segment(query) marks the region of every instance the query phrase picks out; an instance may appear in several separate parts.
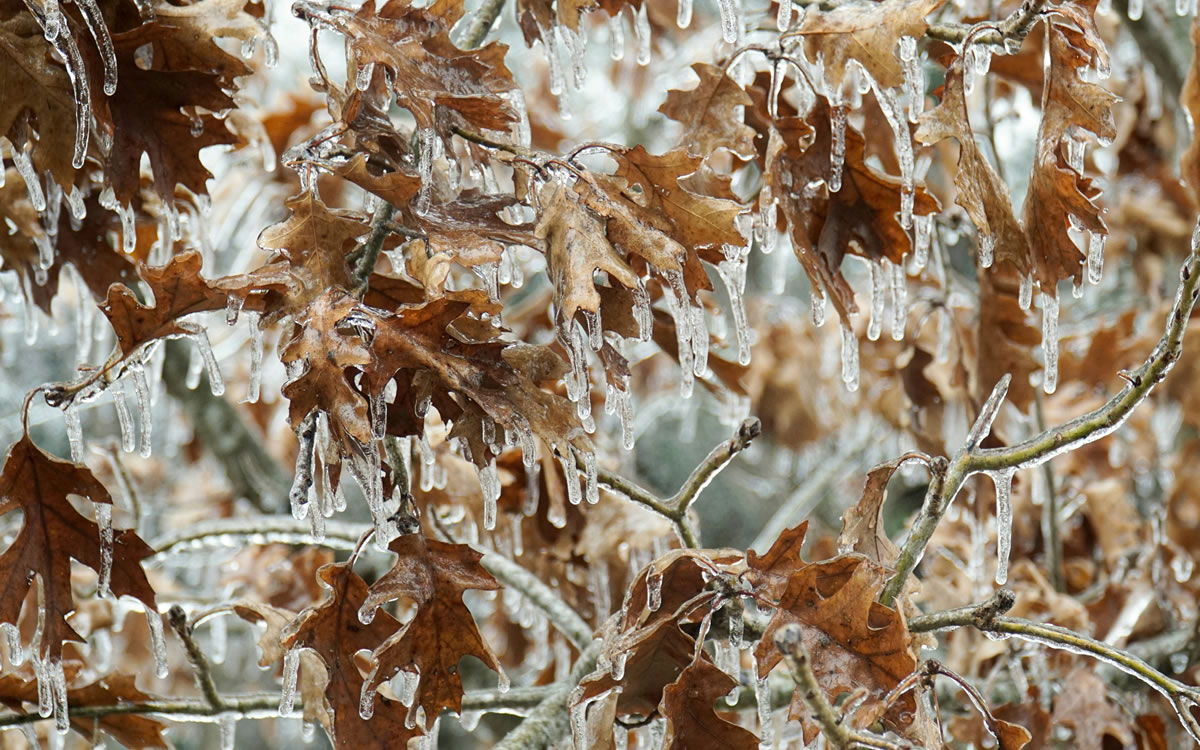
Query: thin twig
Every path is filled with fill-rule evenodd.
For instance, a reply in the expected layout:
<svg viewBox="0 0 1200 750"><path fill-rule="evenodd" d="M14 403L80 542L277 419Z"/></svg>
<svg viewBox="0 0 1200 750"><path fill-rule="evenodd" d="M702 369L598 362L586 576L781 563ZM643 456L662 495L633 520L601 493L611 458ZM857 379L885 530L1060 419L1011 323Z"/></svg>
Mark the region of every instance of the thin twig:
<svg viewBox="0 0 1200 750"><path fill-rule="evenodd" d="M1018 444L1001 448L981 448L979 444L989 429L998 405L989 411L998 394L1002 400L1008 382L1003 378L972 429L971 438L941 472L936 470L920 512L896 562L896 572L884 587L880 597L881 603L891 606L923 555L926 547L943 515L966 479L975 473L1033 468L1057 456L1107 436L1120 427L1132 412L1167 374L1180 356L1187 323L1200 291L1200 253L1192 251L1181 268L1181 283L1163 335L1148 359L1128 376L1128 381L1124 388L1104 405L1071 421L1048 429ZM1200 224L1193 234L1193 248L1200 244Z"/></svg>
<svg viewBox="0 0 1200 750"><path fill-rule="evenodd" d="M909 621L909 631L915 633L930 632L968 626L986 633L1009 635L1023 640L1074 653L1089 655L1136 678L1159 692L1170 702L1186 729L1196 741L1200 743L1200 724L1191 713L1192 707L1200 707L1200 688L1185 685L1167 676L1142 659L1104 643L1059 626L1035 622L1002 614L1011 606L1014 597L1010 591L1001 588L989 601L977 606L945 611L917 617Z"/></svg>
<svg viewBox="0 0 1200 750"><path fill-rule="evenodd" d="M681 540L687 548L699 548L699 539L688 518L688 511L699 495L736 455L744 451L761 432L761 422L756 418L752 417L743 421L736 436L715 447L704 460L696 466L677 492L668 498L662 499L628 479L602 469L597 471L598 482L667 518L674 524ZM582 470L582 465L577 462L577 466Z"/></svg>
<svg viewBox="0 0 1200 750"><path fill-rule="evenodd" d="M462 41L462 49L474 49L481 45L492 28L504 6L506 0L485 0L480 8L476 10L468 30Z"/></svg>
<svg viewBox="0 0 1200 750"><path fill-rule="evenodd" d="M232 713L247 718L281 718L278 712L280 698L277 692L224 695L221 700L223 708L219 711L214 710L207 699L185 699L157 701L129 702L107 705L69 705L69 715L73 718L90 718L133 714L169 717L176 720L196 719L206 721L221 713ZM524 712L536 707L561 686L553 685L523 688L513 688L506 692L495 690L470 691L463 695L461 712L481 712L504 713ZM49 720L35 712L0 716L0 729ZM302 707L298 700L293 711L286 718L302 718Z"/></svg>
<svg viewBox="0 0 1200 750"><path fill-rule="evenodd" d="M173 605L168 612L168 621L184 645L187 657L192 667L196 683L215 715L229 709L216 688L207 658L192 636L192 626L189 622L186 612L178 605Z"/></svg>
<svg viewBox="0 0 1200 750"><path fill-rule="evenodd" d="M396 208L390 203L383 200L376 209L371 221L371 232L366 242L356 250L351 259L353 263L352 274L353 287L355 296L361 298L367 290L370 276L373 272L384 242L393 229L392 221Z"/></svg>
<svg viewBox="0 0 1200 750"><path fill-rule="evenodd" d="M153 545L157 556L206 547L236 536L257 544L280 543L298 545L314 544L309 523L286 517L257 517L248 519L222 519L197 524L190 529L160 538ZM480 550L484 555L480 563L504 585L520 592L546 615L551 624L581 649L592 641L592 628L548 586L527 569L497 553ZM355 549L363 534L372 529L372 525L326 520L325 538L318 544L333 549L349 551Z"/></svg>

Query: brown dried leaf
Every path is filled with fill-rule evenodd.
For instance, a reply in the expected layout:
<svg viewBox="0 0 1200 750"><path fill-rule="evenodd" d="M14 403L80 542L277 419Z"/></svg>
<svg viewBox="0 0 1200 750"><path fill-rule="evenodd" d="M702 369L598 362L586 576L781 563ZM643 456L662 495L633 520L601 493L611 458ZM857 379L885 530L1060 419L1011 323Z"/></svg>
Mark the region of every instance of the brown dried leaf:
<svg viewBox="0 0 1200 750"><path fill-rule="evenodd" d="M758 666L758 677L765 677L782 658L774 646L774 633L786 624L797 623L802 627L804 644L811 656L814 674L832 702L841 693L865 689L868 695L855 719L860 726L869 725L885 713L884 697L917 667L905 621L899 613L874 601L889 575L888 570L858 555L843 555L833 559L804 566L791 575L773 617L755 650ZM910 692L886 710L890 721L898 721L905 711L910 717L915 709L915 700ZM803 702L798 694L793 705Z"/></svg>
<svg viewBox="0 0 1200 750"><path fill-rule="evenodd" d="M739 108L751 105L752 100L735 80L726 75L723 68L703 62L696 62L691 67L699 78L699 84L689 91L671 90L659 111L684 126L680 142L686 145L688 156L706 158L722 147L744 160L754 159L756 153L754 144L755 130L744 123Z"/></svg>
<svg viewBox="0 0 1200 750"><path fill-rule="evenodd" d="M97 717L83 716L70 716L70 726L90 743L102 743L101 733L108 735L125 748L169 748L162 733L167 729L166 723L138 714L108 713ZM144 693L135 686L135 676L113 673L82 686L67 685L67 700L72 709L100 706L109 706L125 703L143 703L157 700L157 696ZM25 703L35 704L39 702L37 680L11 672L0 676L0 703L16 711L21 711ZM72 676L69 670L75 663L68 666L68 681Z"/></svg>
<svg viewBox="0 0 1200 750"><path fill-rule="evenodd" d="M350 563L334 563L322 567L318 572L319 578L330 591L330 596L322 603L306 609L284 632L282 642L284 649L307 648L316 652L325 664L329 680L324 694L333 714L332 736L335 747L347 750L360 750L365 747L404 746L409 739L421 734L420 728L407 728L405 723L406 710L400 703L375 694L372 719L364 720L359 713L360 697L364 680L355 659L357 652L375 649L399 628L400 624L387 612L377 612L369 626L359 620L359 611L368 596L367 584L351 569Z"/></svg>
<svg viewBox="0 0 1200 750"><path fill-rule="evenodd" d="M900 550L889 538L883 530L882 508L887 496L887 484L903 462L904 458L897 458L872 468L868 473L862 496L856 504L843 513L843 525L838 540L839 551L860 553L872 562L891 567Z"/></svg>
<svg viewBox="0 0 1200 750"><path fill-rule="evenodd" d="M479 563L483 555L466 545L443 543L417 533L400 535L389 544L389 549L400 557L393 567L372 585L364 606L369 611L388 601L403 598L416 604L417 612L413 619L373 651L377 666L373 684L389 680L400 671L419 672L419 683L412 707L423 706L427 722L432 723L445 707L460 712L463 692L458 666L462 656L474 656L498 673L503 670L496 656L484 641L473 618L462 599L466 590L499 590L500 584Z"/></svg>
<svg viewBox="0 0 1200 750"><path fill-rule="evenodd" d="M1078 667L1066 679L1063 690L1056 699L1051 720L1052 726L1067 726L1073 730L1073 746L1082 750L1101 750L1105 745L1105 738L1110 737L1120 742L1123 747L1131 746L1135 740L1131 719L1108 700L1108 686L1088 667Z"/></svg>
<svg viewBox="0 0 1200 750"><path fill-rule="evenodd" d="M714 750L739 749L752 750L758 748L758 738L747 729L720 718L713 709L714 702L726 695L739 683L709 661L696 660L683 670L676 681L665 687L661 704L661 712L667 721L667 731L663 743L664 750Z"/></svg>
<svg viewBox="0 0 1200 750"><path fill-rule="evenodd" d="M24 513L20 532L0 558L0 621L16 626L23 602L32 585L34 573L41 578L44 627L40 649L42 659L61 661L64 641L84 642L65 619L75 608L71 584L70 559L74 559L99 572L102 566L99 527L75 510L67 496L79 494L95 504L112 504L111 496L86 467L53 458L39 449L26 434L9 449L0 478L0 515L18 509ZM110 590L114 596L131 596L143 602L152 611L156 612L155 594L140 563L155 552L133 530L114 530L113 537Z"/></svg>

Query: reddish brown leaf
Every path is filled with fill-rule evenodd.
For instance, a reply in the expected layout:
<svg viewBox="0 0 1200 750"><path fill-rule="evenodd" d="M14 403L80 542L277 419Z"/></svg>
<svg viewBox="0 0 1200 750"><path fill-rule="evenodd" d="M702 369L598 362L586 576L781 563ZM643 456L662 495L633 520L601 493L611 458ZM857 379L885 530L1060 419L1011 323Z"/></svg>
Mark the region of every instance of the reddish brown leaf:
<svg viewBox="0 0 1200 750"><path fill-rule="evenodd" d="M0 478L0 514L19 509L23 514L21 531L0 557L0 622L17 625L22 604L36 574L42 581L42 606L45 624L41 644L41 658L61 662L64 641L84 641L65 619L75 608L71 585L70 562L72 558L100 573L102 565L99 527L76 511L68 499L71 494L86 497L94 504L112 504L111 496L86 467L56 459L41 451L26 434L9 449ZM131 596L143 602L150 611L156 611L155 594L140 563L154 552L133 530L114 530L110 588L114 596Z"/></svg>
<svg viewBox="0 0 1200 750"><path fill-rule="evenodd" d="M688 155L705 159L721 147L745 160L753 159L756 153L754 143L755 131L743 122L739 109L752 104L751 97L720 67L699 61L690 66L699 78L699 83L693 90L671 90L659 111L683 125L680 142L686 145Z"/></svg>
<svg viewBox="0 0 1200 750"><path fill-rule="evenodd" d="M743 748L749 750L758 748L758 738L751 732L718 716L713 709L714 702L726 695L739 683L708 661L697 660L684 669L677 680L664 688L661 711L667 720L667 732L663 743L664 750L719 750Z"/></svg>
<svg viewBox="0 0 1200 750"><path fill-rule="evenodd" d="M388 547L400 557L392 568L371 586L365 605L369 611L383 603L402 597L416 604L416 616L374 651L378 665L375 675L375 683L389 680L399 671L420 672L413 705L424 707L427 722L431 724L444 708L460 712L463 692L458 666L463 656L474 656L498 673L502 671L501 665L480 634L473 617L461 598L467 590L497 590L501 585L478 563L483 555L466 545L441 543L417 533L400 535Z"/></svg>

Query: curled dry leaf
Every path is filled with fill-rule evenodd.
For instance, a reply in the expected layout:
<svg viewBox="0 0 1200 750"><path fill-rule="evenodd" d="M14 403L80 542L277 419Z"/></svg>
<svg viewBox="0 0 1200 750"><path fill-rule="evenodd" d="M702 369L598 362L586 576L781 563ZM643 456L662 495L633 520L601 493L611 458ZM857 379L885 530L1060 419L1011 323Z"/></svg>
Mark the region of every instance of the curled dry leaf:
<svg viewBox="0 0 1200 750"><path fill-rule="evenodd" d="M709 662L698 659L686 667L677 679L665 688L660 709L667 722L667 730L663 743L664 750L753 750L759 747L757 736L746 729L721 718L713 709L714 703L727 694L738 685L737 681Z"/></svg>

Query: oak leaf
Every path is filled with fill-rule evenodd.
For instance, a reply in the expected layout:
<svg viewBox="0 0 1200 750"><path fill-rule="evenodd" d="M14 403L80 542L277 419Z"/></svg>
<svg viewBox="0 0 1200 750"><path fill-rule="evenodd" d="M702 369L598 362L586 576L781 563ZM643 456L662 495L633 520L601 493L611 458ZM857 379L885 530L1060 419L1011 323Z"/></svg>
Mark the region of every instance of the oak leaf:
<svg viewBox="0 0 1200 750"><path fill-rule="evenodd" d="M660 710L667 721L667 729L663 744L664 750L715 750L736 749L753 750L759 747L758 739L751 731L720 718L713 709L714 702L726 695L738 685L737 681L710 662L697 659L685 668L676 680L664 688Z"/></svg>
<svg viewBox="0 0 1200 750"><path fill-rule="evenodd" d="M324 663L328 674L325 696L333 715L332 737L335 747L347 750L359 750L366 747L405 747L408 740L421 734L421 729L406 727L407 708L376 693L372 702L373 714L369 720L361 717L359 708L364 680L354 656L361 651L375 649L401 626L387 612L377 612L369 625L360 621L359 613L368 595L367 585L352 569L350 563L332 563L319 568L318 577L330 592L326 600L305 610L282 633L282 644L285 649L306 648L315 652Z"/></svg>
<svg viewBox="0 0 1200 750"><path fill-rule="evenodd" d="M1132 728L1132 720L1108 699L1108 686L1087 667L1078 667L1066 679L1063 692L1057 697L1050 721L1052 726L1070 727L1073 731L1073 746L1082 750L1099 750L1106 745L1106 736L1115 739L1125 747L1134 745L1135 737Z"/></svg>
<svg viewBox="0 0 1200 750"><path fill-rule="evenodd" d="M27 434L10 447L0 477L0 515L19 509L23 514L21 530L0 558L0 622L16 625L24 599L36 574L42 581L41 605L45 622L40 648L41 658L61 662L64 641L84 641L65 619L75 608L72 592L70 559L77 560L99 573L104 566L99 526L76 511L67 497L77 495L88 498L94 504L112 505L111 495L85 466L58 460L42 452ZM143 602L150 612L156 612L155 594L140 563L155 552L133 530L114 530L110 566L110 590L114 596L131 596Z"/></svg>
<svg viewBox="0 0 1200 750"><path fill-rule="evenodd" d="M883 527L882 509L887 496L887 484L903 462L904 458L897 458L870 469L860 500L844 512L842 529L838 539L839 552L855 552L863 555L872 562L891 567L899 550L886 534Z"/></svg>
<svg viewBox="0 0 1200 750"><path fill-rule="evenodd" d="M620 692L616 710L619 715L639 714L647 717L656 710L663 698L664 689L677 680L682 672L693 660L697 646L694 639L682 631L675 617L664 617L644 627L620 634L605 648L605 656L610 664L618 664L623 667L594 674L580 683L583 689L580 700L586 701L620 686ZM708 661L707 654L697 657Z"/></svg>
<svg viewBox="0 0 1200 750"><path fill-rule="evenodd" d="M810 654L814 674L831 702L841 693L865 689L868 695L855 719L860 726L868 725L883 716L886 710L889 723L901 722L905 711L911 718L916 701L909 692L889 708L883 703L887 694L917 667L905 621L899 613L875 601L889 574L888 570L858 555L843 555L829 560L804 566L791 575L773 616L755 650L759 678L765 677L782 657L773 646L775 633L787 624L796 623L801 626L804 644ZM794 712L801 710L803 699L797 694L793 701Z"/></svg>
<svg viewBox="0 0 1200 750"><path fill-rule="evenodd" d="M904 84L904 72L897 50L901 37L922 38L929 27L924 18L940 7L945 0L884 0L877 3L846 3L829 10L815 8L805 13L802 22L785 36L801 36L805 43L806 56L811 62L821 58L829 89L840 89L851 61L857 61L880 87L895 88Z"/></svg>
<svg viewBox="0 0 1200 750"><path fill-rule="evenodd" d="M680 141L685 145L689 156L705 158L720 148L726 149L743 160L753 159L756 154L754 140L757 133L745 123L738 109L752 105L752 99L735 80L727 75L723 68L705 62L696 62L691 67L699 78L698 86L689 90L671 90L659 111L684 126Z"/></svg>
<svg viewBox="0 0 1200 750"><path fill-rule="evenodd" d="M431 724L445 707L460 712L463 692L458 666L462 656L474 656L499 674L503 667L482 637L472 615L461 598L467 590L497 591L501 585L479 563L483 555L466 545L442 543L415 533L399 535L388 546L399 558L390 570L372 584L363 611L374 611L382 603L401 598L413 602L417 607L416 616L374 650L377 667L372 680L373 685L390 679L401 670L419 673L419 682L412 707L424 707L427 722Z"/></svg>

